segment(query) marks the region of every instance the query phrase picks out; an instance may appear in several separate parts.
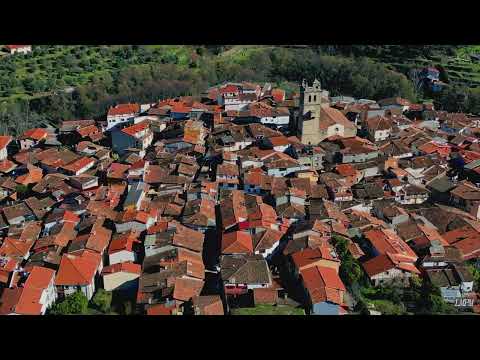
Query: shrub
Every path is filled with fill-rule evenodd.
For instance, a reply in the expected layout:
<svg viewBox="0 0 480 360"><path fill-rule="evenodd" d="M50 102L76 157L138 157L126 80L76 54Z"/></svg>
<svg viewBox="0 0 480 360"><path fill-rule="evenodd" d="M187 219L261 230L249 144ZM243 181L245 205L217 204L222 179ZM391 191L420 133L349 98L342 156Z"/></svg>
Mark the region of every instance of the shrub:
<svg viewBox="0 0 480 360"><path fill-rule="evenodd" d="M99 289L95 294L92 300L93 305L98 309L104 313L106 313L110 311L112 298L112 293L107 291L103 289Z"/></svg>
<svg viewBox="0 0 480 360"><path fill-rule="evenodd" d="M86 314L88 307L88 299L82 292L78 291L73 294L68 296L62 301L54 305L50 310L50 314L55 315L71 315Z"/></svg>

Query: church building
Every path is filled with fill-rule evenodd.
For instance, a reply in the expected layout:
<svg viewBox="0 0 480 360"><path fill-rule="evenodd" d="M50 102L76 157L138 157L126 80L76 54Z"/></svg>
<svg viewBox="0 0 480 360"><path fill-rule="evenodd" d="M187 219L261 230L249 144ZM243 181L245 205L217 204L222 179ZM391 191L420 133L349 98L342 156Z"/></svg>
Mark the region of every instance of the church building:
<svg viewBox="0 0 480 360"><path fill-rule="evenodd" d="M338 110L329 106L328 92L321 89L320 83L316 78L310 87L305 80L303 80L300 91L300 112L297 124L297 130L298 136L303 144L315 145L327 138L335 135L343 137L352 137L356 135L357 129L354 123L350 121Z"/></svg>

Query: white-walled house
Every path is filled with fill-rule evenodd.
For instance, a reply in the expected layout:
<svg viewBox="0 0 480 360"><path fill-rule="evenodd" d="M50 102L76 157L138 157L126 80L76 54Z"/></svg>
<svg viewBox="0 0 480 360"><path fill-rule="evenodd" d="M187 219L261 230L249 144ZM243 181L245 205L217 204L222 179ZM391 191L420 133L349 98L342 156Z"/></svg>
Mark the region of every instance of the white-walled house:
<svg viewBox="0 0 480 360"><path fill-rule="evenodd" d="M119 263L128 262L132 262L136 261L136 257L134 252L126 249L122 250L120 250L109 253L109 261L110 265L113 265Z"/></svg>
<svg viewBox="0 0 480 360"><path fill-rule="evenodd" d="M150 146L153 140L153 132L150 128L149 121L143 121L143 122L124 128L120 130L116 129L112 131L112 149L116 152L122 155L126 153L130 148L134 148L140 150L139 156L143 157L146 149Z"/></svg>
<svg viewBox="0 0 480 360"><path fill-rule="evenodd" d="M473 277L469 271L463 266L458 266L454 265L452 268L432 269L427 271L427 276L430 282L439 287L442 298L447 302L459 306L459 302L473 294L473 283L474 285ZM465 306L465 304L460 304L460 306ZM472 306L473 302L469 305Z"/></svg>
<svg viewBox="0 0 480 360"><path fill-rule="evenodd" d="M260 122L265 125L268 124L279 126L288 126L290 121L290 115L288 114L289 115L269 116L265 116L260 118Z"/></svg>
<svg viewBox="0 0 480 360"><path fill-rule="evenodd" d="M136 254L133 248L135 243L138 242L138 237L139 233L134 231L128 233L115 236L111 242L108 251L109 265L112 265L125 262L135 262L137 258Z"/></svg>
<svg viewBox="0 0 480 360"><path fill-rule="evenodd" d="M87 157L83 157L61 168L70 175L76 176L80 175L84 173L90 169L96 164L96 159Z"/></svg>
<svg viewBox="0 0 480 360"><path fill-rule="evenodd" d="M58 271L55 279L55 283L59 297L64 297L72 294L79 290L81 292L86 296L89 301L92 298L95 291L95 277L96 275L102 267L102 260L100 254L89 250L84 250L81 255L65 254L62 257Z"/></svg>
<svg viewBox="0 0 480 360"><path fill-rule="evenodd" d="M268 163L265 166L267 170L267 174L270 176L279 177L283 177L291 173L299 171L306 170L310 168L309 166L301 165L296 160L292 159L278 159L280 160L275 160Z"/></svg>
<svg viewBox="0 0 480 360"><path fill-rule="evenodd" d="M420 272L411 261L400 261L395 257L387 252L386 254L377 256L363 263L362 266L369 277L371 282L376 286L395 283L396 284L404 286L409 286L409 280L414 274L419 276Z"/></svg>
<svg viewBox="0 0 480 360"><path fill-rule="evenodd" d="M257 100L257 96L254 94L238 94L240 95L228 96L224 96L223 98L223 102L225 109L225 111L241 111L247 109L249 104L250 104Z"/></svg>
<svg viewBox="0 0 480 360"><path fill-rule="evenodd" d="M117 125L122 124L128 122L133 122L135 118L140 112L140 104L121 104L110 108L107 114L107 126L106 130L109 130Z"/></svg>
<svg viewBox="0 0 480 360"><path fill-rule="evenodd" d="M30 129L24 132L22 136L18 139L20 146L21 150L26 150L36 146L42 141L43 141L48 137L48 133L45 129L41 128L33 128L35 129Z"/></svg>
<svg viewBox="0 0 480 360"><path fill-rule="evenodd" d="M106 291L119 290L128 290L134 288L140 276L141 272L141 265L130 262L123 262L105 267L102 271L102 273L104 288Z"/></svg>
<svg viewBox="0 0 480 360"><path fill-rule="evenodd" d="M31 52L32 50L32 46L30 45L6 45L5 47L9 52L12 55L17 53L20 54L26 54Z"/></svg>
<svg viewBox="0 0 480 360"><path fill-rule="evenodd" d="M246 293L250 290L258 288L267 288L272 286L272 277L267 263L263 256L257 255L247 255L241 254L239 255L223 255L220 261L221 276L226 294L241 294Z"/></svg>
<svg viewBox="0 0 480 360"><path fill-rule="evenodd" d="M266 230L255 234L253 237L254 253L258 255L262 255L264 258L268 258L272 254L273 254L278 247L280 243L281 238L283 237L283 233L279 231L272 229L266 229Z"/></svg>
<svg viewBox="0 0 480 360"><path fill-rule="evenodd" d="M366 120L364 123L366 130L367 130L369 139L374 142L381 141L385 140L389 138L393 127L393 123L390 119L383 116L376 116Z"/></svg>

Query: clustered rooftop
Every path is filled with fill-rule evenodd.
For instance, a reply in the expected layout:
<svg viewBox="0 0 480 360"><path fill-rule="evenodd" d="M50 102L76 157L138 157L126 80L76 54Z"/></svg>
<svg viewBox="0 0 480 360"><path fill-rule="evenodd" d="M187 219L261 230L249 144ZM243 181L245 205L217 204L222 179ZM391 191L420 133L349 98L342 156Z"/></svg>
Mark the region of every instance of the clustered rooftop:
<svg viewBox="0 0 480 360"><path fill-rule="evenodd" d="M64 120L58 128L32 128L17 138L0 136L0 314L45 314L51 305L80 290L90 301L99 287L135 298L135 313L153 315L224 315L240 303L301 306L310 314L345 314L354 312L347 287L339 275L342 260L336 252L334 239L344 238L349 252L375 287L393 283L408 287L412 277L420 276L440 287L445 301L474 311L477 307L472 277L465 264L480 257L480 118L464 114L436 111L431 104L413 104L399 97L377 101L330 96L324 91L306 107L306 94L287 94L280 88L243 82L222 84L208 89L202 96L165 99L153 104L120 104L108 109L104 120ZM302 289L304 300L293 301L284 284L294 282ZM314 119L322 141L311 143L317 136L308 119ZM318 81L312 89L320 91Z"/></svg>

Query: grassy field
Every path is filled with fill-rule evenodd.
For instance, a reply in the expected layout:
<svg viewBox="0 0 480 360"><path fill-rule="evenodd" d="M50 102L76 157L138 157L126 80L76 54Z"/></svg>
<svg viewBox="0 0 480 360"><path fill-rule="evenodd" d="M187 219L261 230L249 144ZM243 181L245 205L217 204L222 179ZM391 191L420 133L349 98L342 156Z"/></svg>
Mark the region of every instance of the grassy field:
<svg viewBox="0 0 480 360"><path fill-rule="evenodd" d="M301 308L296 308L286 305L279 305L275 306L269 305L258 305L252 308L240 308L231 310L232 315L305 315L305 311Z"/></svg>

